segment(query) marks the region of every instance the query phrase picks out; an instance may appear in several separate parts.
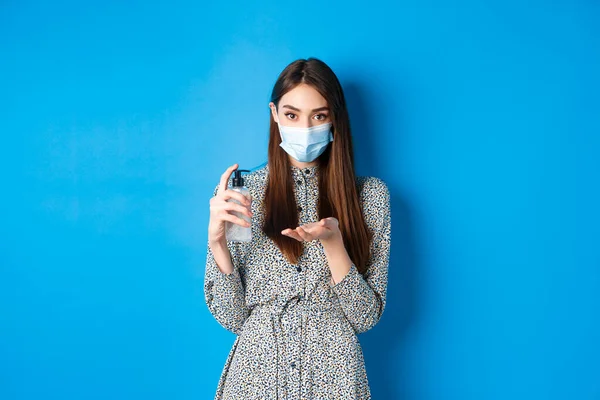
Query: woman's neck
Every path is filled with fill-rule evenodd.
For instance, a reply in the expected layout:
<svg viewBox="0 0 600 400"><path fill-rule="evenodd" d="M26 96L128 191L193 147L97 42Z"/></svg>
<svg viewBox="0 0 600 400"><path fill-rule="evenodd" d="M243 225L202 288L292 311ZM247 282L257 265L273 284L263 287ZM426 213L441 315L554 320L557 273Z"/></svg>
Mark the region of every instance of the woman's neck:
<svg viewBox="0 0 600 400"><path fill-rule="evenodd" d="M300 169L311 167L317 165L318 163L317 161L307 162L301 162L297 160L290 156L288 156L290 163L294 166Z"/></svg>

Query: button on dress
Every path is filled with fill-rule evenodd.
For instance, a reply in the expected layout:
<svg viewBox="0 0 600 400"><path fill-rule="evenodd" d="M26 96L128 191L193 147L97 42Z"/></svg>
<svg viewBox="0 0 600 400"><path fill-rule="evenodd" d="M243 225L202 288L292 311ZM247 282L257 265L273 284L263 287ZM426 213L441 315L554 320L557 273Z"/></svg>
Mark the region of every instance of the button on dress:
<svg viewBox="0 0 600 400"><path fill-rule="evenodd" d="M297 264L290 264L273 241L260 230L264 221L263 198L268 180L269 164L244 176L245 184L252 197L252 242L227 242L234 268L230 275L220 271L208 246L204 285L205 301L211 313L220 325L236 335L217 385L215 400L336 399L371 399L363 353L357 335L370 329L378 323L385 308L391 236L390 195L386 184L377 177L356 177L356 183L365 220L373 234L367 271L364 277L352 263L349 273L334 284L321 241L303 242L304 250ZM300 225L318 221L318 177L321 168L317 165L301 169L290 165Z"/></svg>

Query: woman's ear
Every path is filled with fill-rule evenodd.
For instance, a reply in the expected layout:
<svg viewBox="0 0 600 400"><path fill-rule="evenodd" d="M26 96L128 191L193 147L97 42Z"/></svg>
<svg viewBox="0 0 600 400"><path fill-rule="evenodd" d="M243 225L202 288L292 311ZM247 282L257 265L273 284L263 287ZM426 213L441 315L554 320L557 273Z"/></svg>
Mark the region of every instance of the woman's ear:
<svg viewBox="0 0 600 400"><path fill-rule="evenodd" d="M269 106L271 110L271 113L274 120L274 121L278 122L277 110L275 105L272 101L271 103L270 101Z"/></svg>

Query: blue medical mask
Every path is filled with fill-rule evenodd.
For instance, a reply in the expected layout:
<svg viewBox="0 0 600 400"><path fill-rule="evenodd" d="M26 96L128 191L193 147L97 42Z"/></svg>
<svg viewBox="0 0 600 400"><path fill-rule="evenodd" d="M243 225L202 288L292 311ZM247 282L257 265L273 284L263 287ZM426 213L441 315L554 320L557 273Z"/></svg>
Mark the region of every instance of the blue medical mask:
<svg viewBox="0 0 600 400"><path fill-rule="evenodd" d="M280 145L290 156L301 162L312 162L325 151L329 143L333 141L333 135L331 130L332 124L331 122L311 127L296 127L284 126L278 123L280 134L282 141Z"/></svg>

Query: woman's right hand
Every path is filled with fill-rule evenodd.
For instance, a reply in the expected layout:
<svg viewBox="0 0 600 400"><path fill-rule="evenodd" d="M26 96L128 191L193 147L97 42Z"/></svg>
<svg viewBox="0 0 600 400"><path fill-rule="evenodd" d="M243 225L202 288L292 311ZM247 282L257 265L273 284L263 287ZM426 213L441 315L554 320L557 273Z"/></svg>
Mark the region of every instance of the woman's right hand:
<svg viewBox="0 0 600 400"><path fill-rule="evenodd" d="M229 179L233 171L239 167L237 163L231 166L222 174L216 195L210 199L210 216L208 232L209 243L226 243L225 228L226 222L231 222L244 227L249 227L250 223L239 217L233 214L233 212L239 212L246 215L251 218L252 217L251 206L251 199L246 198L243 194L227 188ZM234 202L226 201L230 199L234 199L240 202L241 205Z"/></svg>

